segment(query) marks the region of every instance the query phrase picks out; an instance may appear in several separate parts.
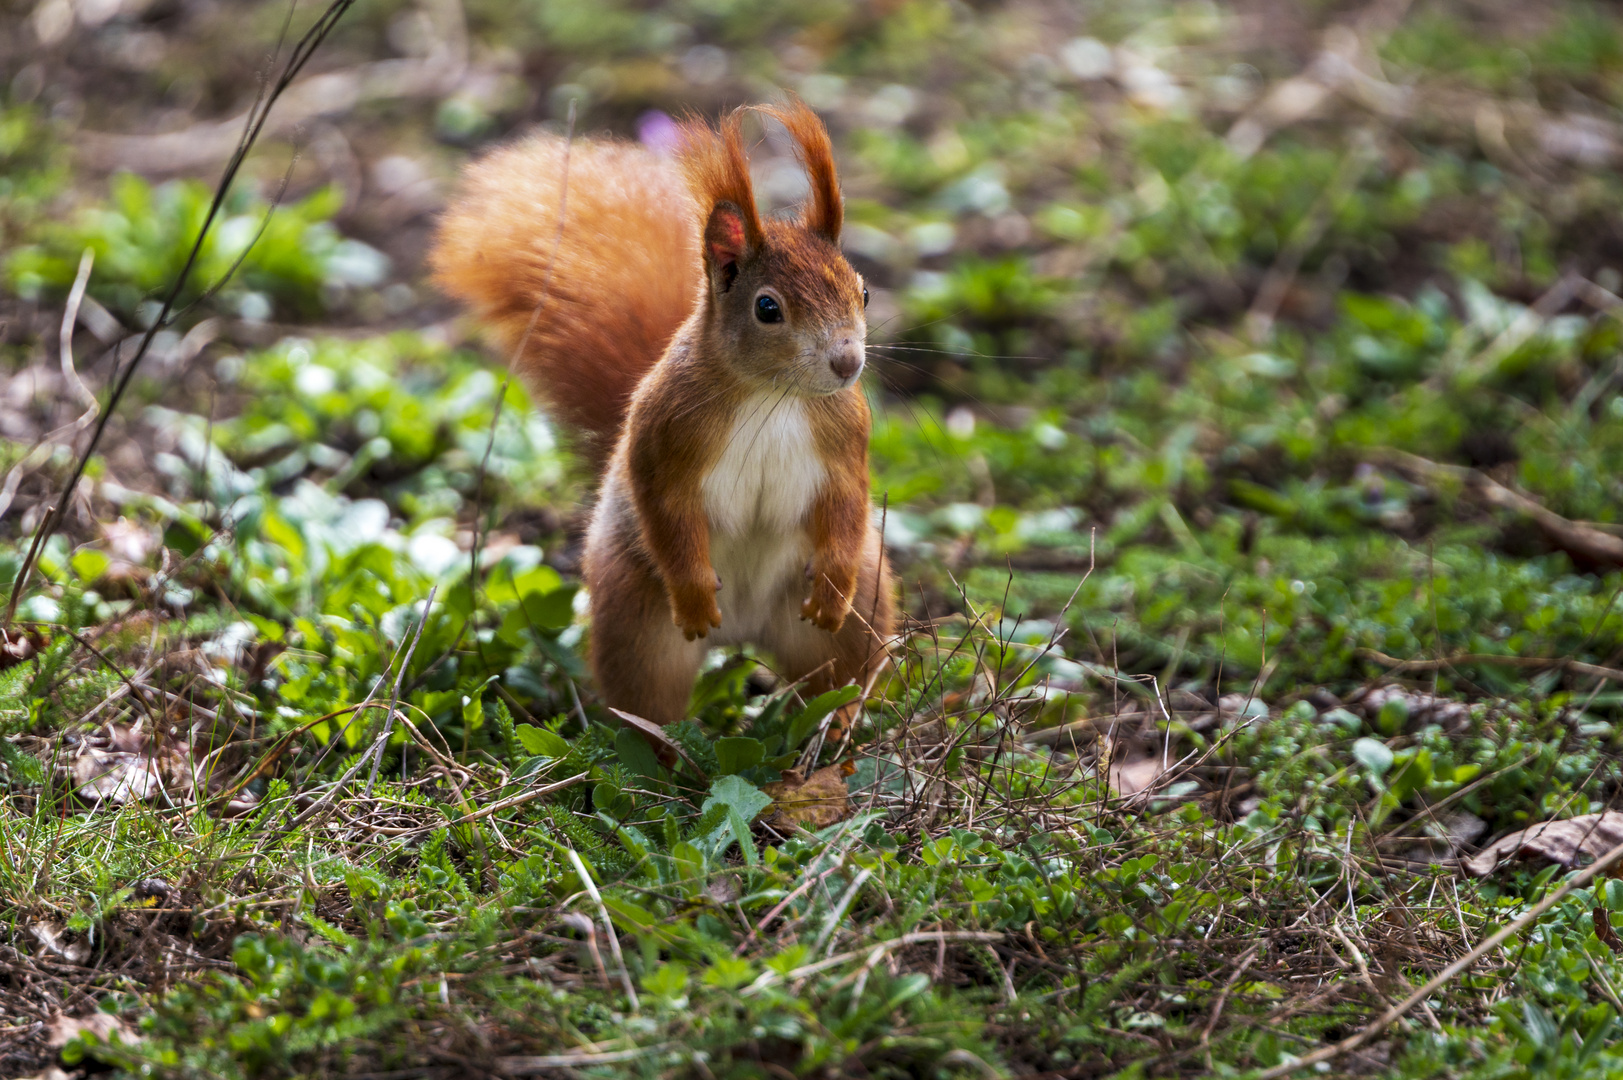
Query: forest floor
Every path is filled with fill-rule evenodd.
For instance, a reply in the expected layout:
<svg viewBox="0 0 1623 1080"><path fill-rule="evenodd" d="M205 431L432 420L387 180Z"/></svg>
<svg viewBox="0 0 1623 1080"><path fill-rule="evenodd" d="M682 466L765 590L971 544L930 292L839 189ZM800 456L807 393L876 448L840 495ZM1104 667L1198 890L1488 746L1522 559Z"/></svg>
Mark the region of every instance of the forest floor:
<svg viewBox="0 0 1623 1080"><path fill-rule="evenodd" d="M0 9L0 587L16 591L0 654L0 1074L184 1076L1076 1077L1114 1075L1602 1076L1623 1069L1622 883L1600 873L1623 834L1623 205L1623 17L1598 2L1144 3L1092 14L1058 3L385 0L349 9L271 113L117 408L108 401L186 263L257 91L321 14L270 0L47 0ZM716 651L669 743L674 769L602 707L583 661L578 559L593 479L421 267L434 216L469 155L533 124L634 137L645 117L766 99L788 87L828 117L847 189L847 251L871 287L872 483L908 619L884 678L808 701L756 654ZM788 206L805 185L776 132L760 131L754 170L764 202ZM101 414L108 422L70 499L61 499ZM60 502L61 520L19 582L40 525ZM829 739L829 717L856 701L853 729Z"/></svg>

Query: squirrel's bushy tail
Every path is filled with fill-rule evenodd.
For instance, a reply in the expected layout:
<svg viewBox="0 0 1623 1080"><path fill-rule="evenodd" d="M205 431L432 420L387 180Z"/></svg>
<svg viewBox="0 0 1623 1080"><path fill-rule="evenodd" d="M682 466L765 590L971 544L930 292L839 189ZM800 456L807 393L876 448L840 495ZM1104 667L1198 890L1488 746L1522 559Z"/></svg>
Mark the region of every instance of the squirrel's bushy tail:
<svg viewBox="0 0 1623 1080"><path fill-rule="evenodd" d="M524 342L514 367L548 403L555 418L581 438L587 451L602 461L612 449L632 391L661 355L693 307L702 278L694 202L676 166L636 145L541 135L495 151L469 168L441 222L429 260L436 285L469 305L509 356Z"/></svg>

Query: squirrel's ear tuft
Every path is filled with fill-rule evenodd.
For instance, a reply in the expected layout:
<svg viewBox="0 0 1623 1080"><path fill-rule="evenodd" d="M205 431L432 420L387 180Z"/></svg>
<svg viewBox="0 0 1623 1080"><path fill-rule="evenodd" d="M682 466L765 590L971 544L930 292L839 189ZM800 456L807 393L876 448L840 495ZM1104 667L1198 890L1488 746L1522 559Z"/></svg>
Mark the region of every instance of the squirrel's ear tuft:
<svg viewBox="0 0 1623 1080"><path fill-rule="evenodd" d="M816 113L797 98L791 97L783 106L762 106L759 110L782 123L794 141L797 156L806 171L810 184L810 199L804 214L803 225L834 243L838 242L843 220L843 205L831 142L826 128Z"/></svg>
<svg viewBox="0 0 1623 1080"><path fill-rule="evenodd" d="M680 156L691 189L700 206L709 209L704 228L704 258L711 270L724 269L727 284L736 273L736 264L752 256L762 243L762 229L756 207L741 132L741 110L736 110L724 119L718 131L692 116L683 122Z"/></svg>

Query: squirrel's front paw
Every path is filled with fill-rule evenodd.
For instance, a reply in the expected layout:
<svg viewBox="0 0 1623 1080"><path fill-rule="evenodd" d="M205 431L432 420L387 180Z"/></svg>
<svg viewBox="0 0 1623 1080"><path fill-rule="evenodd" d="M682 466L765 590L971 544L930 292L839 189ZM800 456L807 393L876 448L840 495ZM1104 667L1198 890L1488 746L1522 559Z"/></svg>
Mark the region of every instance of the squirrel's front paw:
<svg viewBox="0 0 1623 1080"><path fill-rule="evenodd" d="M803 602L801 614L803 619L808 619L819 628L832 633L840 630L851 608L850 598L834 582L828 573L814 571L810 596Z"/></svg>
<svg viewBox="0 0 1623 1080"><path fill-rule="evenodd" d="M720 583L710 584L699 582L690 582L672 586L669 591L673 620L689 641L705 637L712 628L719 628L723 622L716 600L716 593Z"/></svg>

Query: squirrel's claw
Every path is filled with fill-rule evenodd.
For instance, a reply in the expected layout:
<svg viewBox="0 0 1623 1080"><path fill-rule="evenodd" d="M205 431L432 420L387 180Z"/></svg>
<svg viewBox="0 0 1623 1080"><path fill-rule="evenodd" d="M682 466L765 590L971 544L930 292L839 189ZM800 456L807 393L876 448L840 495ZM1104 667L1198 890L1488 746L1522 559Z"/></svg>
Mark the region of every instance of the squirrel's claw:
<svg viewBox="0 0 1623 1080"><path fill-rule="evenodd" d="M801 619L810 621L820 629L833 633L841 629L851 605L836 593L832 596L819 596L820 590L814 589L813 595L804 600L801 609Z"/></svg>
<svg viewBox="0 0 1623 1080"><path fill-rule="evenodd" d="M688 641L706 637L711 629L721 627L722 619L715 595L720 586L719 578L714 585L708 586L696 583L672 589L670 595L673 621Z"/></svg>
<svg viewBox="0 0 1623 1080"><path fill-rule="evenodd" d="M829 572L818 569L814 565L811 569L812 584L809 596L803 601L800 618L811 621L820 629L833 633L839 631L851 609L851 599L835 582Z"/></svg>

